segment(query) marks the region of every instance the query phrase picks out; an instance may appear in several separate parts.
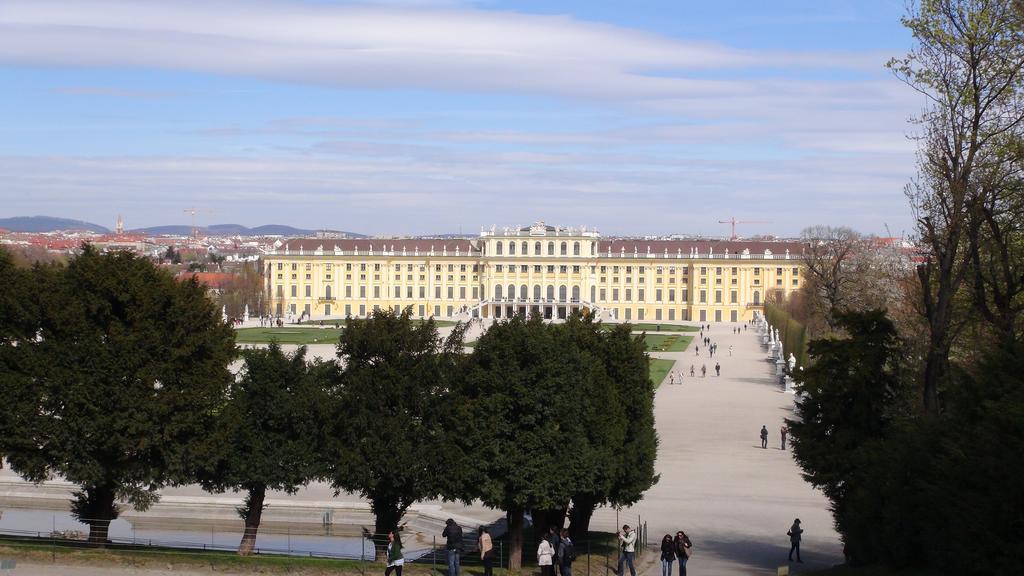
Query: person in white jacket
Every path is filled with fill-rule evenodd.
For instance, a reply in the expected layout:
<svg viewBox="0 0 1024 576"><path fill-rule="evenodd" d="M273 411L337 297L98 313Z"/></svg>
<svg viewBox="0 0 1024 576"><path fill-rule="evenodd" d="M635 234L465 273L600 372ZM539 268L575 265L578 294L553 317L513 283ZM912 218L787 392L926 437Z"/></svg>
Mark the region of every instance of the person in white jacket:
<svg viewBox="0 0 1024 576"><path fill-rule="evenodd" d="M621 532L616 532L620 542L621 552L616 573L617 576L623 576L623 564L628 564L631 576L636 576L636 572L634 564L636 533L631 529L629 525L624 525Z"/></svg>
<svg viewBox="0 0 1024 576"><path fill-rule="evenodd" d="M542 539L537 549L538 565L540 566L542 576L553 576L553 557L555 552L551 544L546 539Z"/></svg>

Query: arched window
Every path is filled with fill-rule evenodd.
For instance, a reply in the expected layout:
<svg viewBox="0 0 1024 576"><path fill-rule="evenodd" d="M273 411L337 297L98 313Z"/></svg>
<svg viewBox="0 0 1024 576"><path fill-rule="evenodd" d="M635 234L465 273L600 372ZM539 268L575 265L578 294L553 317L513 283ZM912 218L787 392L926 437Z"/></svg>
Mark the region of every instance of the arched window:
<svg viewBox="0 0 1024 576"><path fill-rule="evenodd" d="M548 245L547 252L549 256L554 256L555 254L555 246L554 242L548 242Z"/></svg>
<svg viewBox="0 0 1024 576"><path fill-rule="evenodd" d="M537 257L538 256L542 255L542 246L541 242L537 241L535 243L534 249L534 253Z"/></svg>
<svg viewBox="0 0 1024 576"><path fill-rule="evenodd" d="M755 290L753 293L753 304L758 305L760 304L760 292Z"/></svg>
<svg viewBox="0 0 1024 576"><path fill-rule="evenodd" d="M564 302L566 301L567 297L567 287L563 285L559 287L559 301Z"/></svg>
<svg viewBox="0 0 1024 576"><path fill-rule="evenodd" d="M528 255L528 243L527 241L523 241L521 245L521 254L526 255Z"/></svg>
<svg viewBox="0 0 1024 576"><path fill-rule="evenodd" d="M526 286L525 284L520 286L519 297L520 299L524 300L528 299L529 295L527 284Z"/></svg>
<svg viewBox="0 0 1024 576"><path fill-rule="evenodd" d="M508 286L508 298L510 299L514 299L515 297L515 285L511 284L509 285Z"/></svg>
<svg viewBox="0 0 1024 576"><path fill-rule="evenodd" d="M513 241L509 242L509 255L514 255L516 252L516 248L515 243L516 242Z"/></svg>
<svg viewBox="0 0 1024 576"><path fill-rule="evenodd" d="M502 287L500 284L495 286L495 293L494 295L496 300L501 300L502 298Z"/></svg>
<svg viewBox="0 0 1024 576"><path fill-rule="evenodd" d="M327 299L331 299L332 289L330 285L325 286L325 298Z"/></svg>
<svg viewBox="0 0 1024 576"><path fill-rule="evenodd" d="M498 255L502 255L503 253L503 242L497 242L496 245L496 254Z"/></svg>
<svg viewBox="0 0 1024 576"><path fill-rule="evenodd" d="M568 247L567 242L562 241L560 245L560 255L564 256L567 255L567 251Z"/></svg>
<svg viewBox="0 0 1024 576"><path fill-rule="evenodd" d="M538 301L541 300L541 287L539 284L534 286L534 300Z"/></svg>
<svg viewBox="0 0 1024 576"><path fill-rule="evenodd" d="M573 249L573 256L577 256L581 255L581 247L579 242L577 241L578 242L574 242Z"/></svg>
<svg viewBox="0 0 1024 576"><path fill-rule="evenodd" d="M572 299L575 303L580 301L580 290L579 286L573 286L572 291Z"/></svg>
<svg viewBox="0 0 1024 576"><path fill-rule="evenodd" d="M555 290L553 285L548 285L546 291L548 300L554 300L555 294Z"/></svg>

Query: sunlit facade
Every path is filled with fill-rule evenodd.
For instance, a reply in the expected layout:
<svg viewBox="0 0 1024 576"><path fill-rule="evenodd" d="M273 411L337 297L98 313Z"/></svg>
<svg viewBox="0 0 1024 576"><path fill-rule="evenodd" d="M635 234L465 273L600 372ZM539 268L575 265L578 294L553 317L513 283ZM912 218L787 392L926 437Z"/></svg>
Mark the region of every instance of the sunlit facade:
<svg viewBox="0 0 1024 576"><path fill-rule="evenodd" d="M485 230L475 239L293 239L266 257L266 287L273 314L321 318L362 317L379 308L403 309L411 306L413 316L447 318L505 318L515 314L536 314L548 319L561 319L578 309L589 309L603 319L640 322L736 322L749 320L771 292L786 297L802 283L801 243L795 242L605 238L595 231L538 224L534 226Z"/></svg>

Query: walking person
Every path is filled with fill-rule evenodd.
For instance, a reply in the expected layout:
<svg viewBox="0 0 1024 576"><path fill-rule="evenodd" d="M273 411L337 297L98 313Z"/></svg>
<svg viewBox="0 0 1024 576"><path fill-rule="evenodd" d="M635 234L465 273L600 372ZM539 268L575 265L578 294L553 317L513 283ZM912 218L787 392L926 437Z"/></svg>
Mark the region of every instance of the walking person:
<svg viewBox="0 0 1024 576"><path fill-rule="evenodd" d="M730 345L729 348L729 356L732 356L733 349L733 345Z"/></svg>
<svg viewBox="0 0 1024 576"><path fill-rule="evenodd" d="M553 576L553 559L555 552L548 538L544 537L540 542L538 546L537 553L538 565L541 569L541 576Z"/></svg>
<svg viewBox="0 0 1024 576"><path fill-rule="evenodd" d="M621 531L616 533L620 543L621 551L616 572L614 573L618 576L623 576L623 571L624 563L628 565L631 576L636 576L636 570L634 564L636 533L631 529L629 525L624 525Z"/></svg>
<svg viewBox="0 0 1024 576"><path fill-rule="evenodd" d="M695 368L693 364L691 364L690 371L690 376L693 377L695 376Z"/></svg>
<svg viewBox="0 0 1024 576"><path fill-rule="evenodd" d="M560 542L557 555L559 562L559 568L561 576L572 576L572 562L576 559L577 555L574 544L569 536L569 530L562 528L560 536Z"/></svg>
<svg viewBox="0 0 1024 576"><path fill-rule="evenodd" d="M761 446L765 450L767 447L768 432L765 425L763 425L761 431L760 430Z"/></svg>
<svg viewBox="0 0 1024 576"><path fill-rule="evenodd" d="M786 445L787 435L788 431L785 425L780 427L781 445L780 450L786 450Z"/></svg>
<svg viewBox="0 0 1024 576"><path fill-rule="evenodd" d="M492 576L493 564L493 544L492 539L485 528L482 525L478 530L478 537L480 552L484 570L484 576Z"/></svg>
<svg viewBox="0 0 1024 576"><path fill-rule="evenodd" d="M460 564L460 556L463 544L463 532L461 527L451 518L446 520L446 525L441 536L446 538L446 545L448 564L448 576L459 576Z"/></svg>
<svg viewBox="0 0 1024 576"><path fill-rule="evenodd" d="M716 363L715 368L716 374L716 376L720 376L720 370L721 368L719 363L717 362Z"/></svg>
<svg viewBox="0 0 1024 576"><path fill-rule="evenodd" d="M686 576L687 572L686 566L692 552L692 543L686 534L681 530L677 532L674 541L676 553L679 563L679 576Z"/></svg>
<svg viewBox="0 0 1024 576"><path fill-rule="evenodd" d="M555 525L550 525L547 533L545 534L544 539L548 541L553 551L552 568L553 573L557 570L560 564L558 554L560 547L560 537L558 529Z"/></svg>
<svg viewBox="0 0 1024 576"><path fill-rule="evenodd" d="M669 375L669 385L674 385L675 383L675 376L674 372L671 372Z"/></svg>
<svg viewBox="0 0 1024 576"><path fill-rule="evenodd" d="M400 528L388 532L387 539L388 543L386 551L387 565L384 575L389 576L393 570L397 576L402 576L402 571L404 563L404 558L402 552L402 544L400 538Z"/></svg>
<svg viewBox="0 0 1024 576"><path fill-rule="evenodd" d="M702 378L705 377L706 377L707 368L706 364L703 364L702 367Z"/></svg>
<svg viewBox="0 0 1024 576"><path fill-rule="evenodd" d="M699 350L700 346L699 345L695 345L695 356L699 356Z"/></svg>
<svg viewBox="0 0 1024 576"><path fill-rule="evenodd" d="M661 544L661 556L662 576L673 576L672 568L676 555L675 546L671 534L665 534Z"/></svg>
<svg viewBox="0 0 1024 576"><path fill-rule="evenodd" d="M796 552L797 562L802 563L802 560L800 556L800 547L801 537L803 530L800 525L801 521L797 517L787 533L789 535L791 543L791 547L788 558L789 562L793 562L793 553Z"/></svg>

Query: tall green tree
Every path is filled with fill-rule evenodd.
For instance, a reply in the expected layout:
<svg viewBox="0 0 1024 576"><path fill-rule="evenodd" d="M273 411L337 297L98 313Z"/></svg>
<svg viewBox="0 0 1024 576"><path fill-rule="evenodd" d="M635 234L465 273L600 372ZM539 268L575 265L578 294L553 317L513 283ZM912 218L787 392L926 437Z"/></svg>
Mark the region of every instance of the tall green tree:
<svg viewBox="0 0 1024 576"><path fill-rule="evenodd" d="M213 457L201 470L199 478L204 488L216 492L245 490L246 497L239 513L244 521L244 532L239 547L239 555L249 555L254 548L267 490L280 490L291 494L323 473L319 449L323 439L324 418L323 407L327 388L334 365L306 362L306 347L301 347L292 354L285 353L275 341L269 347L247 349L242 352L244 366L238 380L232 385L211 436L212 445L206 453Z"/></svg>
<svg viewBox="0 0 1024 576"><path fill-rule="evenodd" d="M419 322L411 320L409 308L399 314L392 311L377 311L369 318L362 320L349 318L337 346L337 356L342 367L339 380L333 391L334 420L336 427L326 448L330 479L336 489L357 492L369 500L376 520L372 536L379 558L384 554L387 533L398 525L410 505L419 500L439 495L446 484L445 476L456 473L445 465L450 459L445 428L449 383L457 369L463 350L464 325L458 324L447 339L441 339L433 321Z"/></svg>
<svg viewBox="0 0 1024 576"><path fill-rule="evenodd" d="M488 506L506 511L509 524L510 570L521 568L523 541L523 516L525 511L564 510L573 495L574 488L586 475L584 419L578 411L578 393L590 375L582 347L566 346L566 338L560 338L558 329L535 317L528 320L518 316L496 323L477 341L459 390L457 402L467 407L470 413L462 437L468 448L472 494Z"/></svg>
<svg viewBox="0 0 1024 576"><path fill-rule="evenodd" d="M626 423L626 433L617 461L617 475L608 497L608 504L618 507L631 506L640 500L645 492L657 482L659 478L655 471L658 442L654 416L655 385L650 379L649 360L643 336L632 336L630 325L620 325L608 332L604 360L609 376L618 385L618 399L623 409Z"/></svg>
<svg viewBox="0 0 1024 576"><path fill-rule="evenodd" d="M653 413L654 388L649 375L649 359L642 340L631 335L631 327L624 325L605 331L587 315L568 320L564 328L572 342L590 351L594 357L588 368L590 375L581 394L575 396L577 411L584 420L586 474L574 487L570 517L570 528L575 538L586 537L594 510L601 505L627 506L639 501L643 493L658 480L654 472L657 444Z"/></svg>
<svg viewBox="0 0 1024 576"><path fill-rule="evenodd" d="M37 322L36 331L16 338L17 362L5 364L1 379L4 406L18 408L5 414L0 446L15 471L27 479L40 482L57 473L80 487L73 500L72 513L90 526L90 542L106 542L110 521L118 516L117 501L123 500L142 510L156 499L156 490L167 483L187 481L193 458L232 377L226 366L235 357L234 336L200 286L192 282L179 283L148 260L123 252L102 254L87 246L65 267L35 268L32 280Z"/></svg>
<svg viewBox="0 0 1024 576"><path fill-rule="evenodd" d="M38 321L33 293L31 270L16 265L14 258L6 249L0 248L0 398L3 402L4 410L0 411L0 439L17 435L17 431L11 428L14 424L13 415L20 411L33 409L30 395L25 393L29 388L29 379L22 371L25 347L17 345L37 333ZM3 458L4 442L0 440L0 466Z"/></svg>
<svg viewBox="0 0 1024 576"><path fill-rule="evenodd" d="M857 495L872 490L875 481L870 471L881 442L892 433L903 411L905 397L899 374L901 351L895 327L880 309L866 312L840 312L835 315L836 326L848 337L833 337L811 341L807 350L811 364L797 375L797 389L801 394L796 419L786 420L791 431L794 455L803 470L803 476L829 498L838 529L854 555L861 554L858 544L872 537L870 533L875 522L851 505Z"/></svg>

